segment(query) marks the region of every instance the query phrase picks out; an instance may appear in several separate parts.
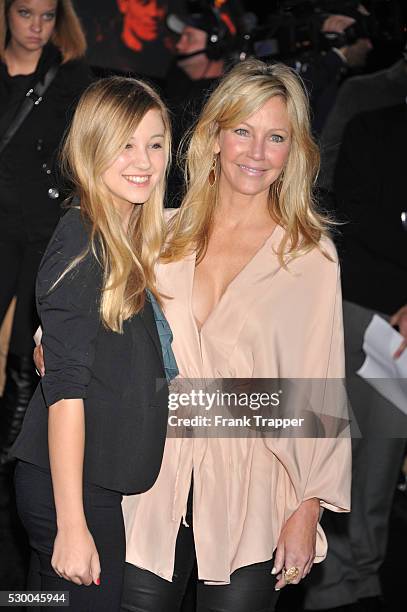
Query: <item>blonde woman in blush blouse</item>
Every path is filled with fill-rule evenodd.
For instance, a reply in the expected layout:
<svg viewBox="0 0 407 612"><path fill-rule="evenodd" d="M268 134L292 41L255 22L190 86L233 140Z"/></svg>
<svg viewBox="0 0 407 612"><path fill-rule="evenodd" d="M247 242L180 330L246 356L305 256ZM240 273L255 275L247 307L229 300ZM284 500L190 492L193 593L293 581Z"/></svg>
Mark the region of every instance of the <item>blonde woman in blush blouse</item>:
<svg viewBox="0 0 407 612"><path fill-rule="evenodd" d="M327 224L314 205L311 189L318 169L319 153L310 135L308 103L299 79L289 68L279 64L269 66L256 60L249 60L234 67L207 101L191 137L187 157L187 192L180 210L173 213L169 222L170 238L157 271L158 288L164 299L164 311L174 335L173 348L182 379L239 378L293 378L340 379L344 377L343 333L338 258L328 235ZM127 544L127 560L122 610L142 612L178 611L196 558L198 567L197 606L198 612L256 612L273 610L278 592L284 585L299 583L326 554L327 543L319 523L321 506L337 513L350 510L350 441L346 437L317 439L250 437L242 438L167 438L159 479L147 493L128 497L123 502Z"/></svg>

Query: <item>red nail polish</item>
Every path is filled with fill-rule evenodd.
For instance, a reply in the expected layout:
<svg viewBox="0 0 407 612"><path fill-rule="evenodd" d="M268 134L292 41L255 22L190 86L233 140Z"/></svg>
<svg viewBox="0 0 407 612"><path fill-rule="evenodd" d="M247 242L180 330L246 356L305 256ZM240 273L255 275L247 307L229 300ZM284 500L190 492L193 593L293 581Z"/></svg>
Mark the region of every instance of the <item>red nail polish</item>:
<svg viewBox="0 0 407 612"><path fill-rule="evenodd" d="M96 585L98 585L99 587L100 583L100 579L99 577L96 581Z"/></svg>

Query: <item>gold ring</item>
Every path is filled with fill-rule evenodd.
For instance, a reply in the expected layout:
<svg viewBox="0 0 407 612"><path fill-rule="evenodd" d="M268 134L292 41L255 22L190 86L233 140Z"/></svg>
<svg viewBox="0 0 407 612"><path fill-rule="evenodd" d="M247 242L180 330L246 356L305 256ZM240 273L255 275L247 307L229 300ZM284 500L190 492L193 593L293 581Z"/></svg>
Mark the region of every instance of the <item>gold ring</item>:
<svg viewBox="0 0 407 612"><path fill-rule="evenodd" d="M286 584L289 584L298 577L299 573L299 568L294 566L287 569L283 569L282 574L283 572L283 579L285 580Z"/></svg>

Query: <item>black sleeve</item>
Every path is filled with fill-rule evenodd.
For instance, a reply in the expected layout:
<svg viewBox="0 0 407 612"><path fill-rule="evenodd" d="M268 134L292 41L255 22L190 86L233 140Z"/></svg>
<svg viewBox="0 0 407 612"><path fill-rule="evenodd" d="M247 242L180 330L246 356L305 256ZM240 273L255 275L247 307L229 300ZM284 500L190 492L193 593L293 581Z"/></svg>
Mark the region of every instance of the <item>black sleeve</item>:
<svg viewBox="0 0 407 612"><path fill-rule="evenodd" d="M312 101L316 101L332 81L336 81L346 68L346 64L336 52L330 50L329 52L316 56L313 61L303 64L300 72L309 92Z"/></svg>
<svg viewBox="0 0 407 612"><path fill-rule="evenodd" d="M312 112L312 120L313 128L316 133L320 134L327 118L331 110L334 105L340 80L346 70L346 64L335 51L331 50L326 53L318 56L308 63L304 63L301 68L300 72L309 93Z"/></svg>
<svg viewBox="0 0 407 612"><path fill-rule="evenodd" d="M348 124L345 130L334 177L334 187L338 216L346 224L340 229L343 234L365 246L370 252L383 259L399 265L405 263L407 241L400 222L400 213L396 211L399 203L391 189L394 182L391 175L394 165L391 161L392 156L399 155L398 144L385 134L391 131L391 118L384 108L383 111L366 112L355 116ZM387 160L383 159L383 151L387 151Z"/></svg>
<svg viewBox="0 0 407 612"><path fill-rule="evenodd" d="M42 342L46 372L41 382L45 403L49 406L62 399L85 398L91 377L95 351L95 343L100 324L99 307L102 274L100 267L92 253L88 254L73 270L69 272L53 287L54 283L66 269L69 264L88 247L88 234L78 210L70 210L60 222L49 244L41 264L37 279L37 305L43 331Z"/></svg>
<svg viewBox="0 0 407 612"><path fill-rule="evenodd" d="M372 204L372 196L376 189L372 168L374 167L372 156L375 150L372 135L362 115L356 115L349 123L345 129L340 149L334 177L334 192L336 197L337 209L341 219L345 221L359 222Z"/></svg>
<svg viewBox="0 0 407 612"><path fill-rule="evenodd" d="M360 100L365 99L366 95L364 85L360 81L360 77L351 77L340 86L334 105L330 112L324 125L320 140L321 154L321 169L318 182L326 188L332 190L333 186L333 178L341 143L346 126L352 118L360 112Z"/></svg>

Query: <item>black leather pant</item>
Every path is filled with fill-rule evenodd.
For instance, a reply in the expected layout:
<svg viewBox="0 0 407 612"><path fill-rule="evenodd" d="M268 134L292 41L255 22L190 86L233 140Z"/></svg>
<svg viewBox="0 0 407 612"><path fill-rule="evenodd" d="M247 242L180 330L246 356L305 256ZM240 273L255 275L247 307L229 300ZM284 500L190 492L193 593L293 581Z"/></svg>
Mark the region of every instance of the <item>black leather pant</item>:
<svg viewBox="0 0 407 612"><path fill-rule="evenodd" d="M178 535L176 547L173 581L169 582L151 572L138 568L126 562L121 612L181 612L249 612L273 612L279 594L274 589L276 580L271 574L273 560L246 566L235 571L231 577L231 583L227 585L205 585L201 580L196 583L196 601L188 606L182 604L189 580L193 574L196 560L192 524L191 497L190 493L186 518L189 528L181 524Z"/></svg>

